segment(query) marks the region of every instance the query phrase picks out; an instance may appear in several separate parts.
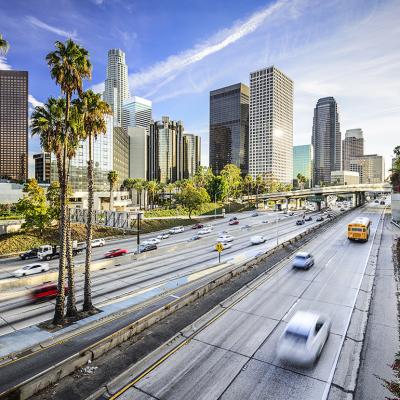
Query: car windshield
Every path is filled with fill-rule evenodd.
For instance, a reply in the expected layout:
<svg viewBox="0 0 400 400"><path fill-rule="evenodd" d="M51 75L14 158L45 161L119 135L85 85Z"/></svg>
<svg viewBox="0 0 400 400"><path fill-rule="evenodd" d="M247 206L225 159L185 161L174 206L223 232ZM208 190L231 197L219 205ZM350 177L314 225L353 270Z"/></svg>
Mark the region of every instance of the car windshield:
<svg viewBox="0 0 400 400"><path fill-rule="evenodd" d="M29 265L22 268L24 270L29 270L32 266Z"/></svg>
<svg viewBox="0 0 400 400"><path fill-rule="evenodd" d="M295 258L298 260L304 260L308 257L301 255L297 255Z"/></svg>
<svg viewBox="0 0 400 400"><path fill-rule="evenodd" d="M308 338L308 332L298 331L294 332L289 330L287 332L286 330L285 337L288 339L295 342L302 343L306 343Z"/></svg>

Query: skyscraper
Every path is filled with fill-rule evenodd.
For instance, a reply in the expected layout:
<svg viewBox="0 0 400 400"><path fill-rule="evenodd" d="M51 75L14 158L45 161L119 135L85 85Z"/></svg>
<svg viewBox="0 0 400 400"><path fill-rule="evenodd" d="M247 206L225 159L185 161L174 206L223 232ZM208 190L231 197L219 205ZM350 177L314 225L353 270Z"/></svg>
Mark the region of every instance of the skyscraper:
<svg viewBox="0 0 400 400"><path fill-rule="evenodd" d="M384 157L376 154L369 155L364 155L356 157L352 157L350 160L350 171L358 172L359 174L361 184L374 183L379 183L384 182L385 176L385 168Z"/></svg>
<svg viewBox="0 0 400 400"><path fill-rule="evenodd" d="M36 179L38 183L43 183L48 184L50 183L51 161L51 154L49 153L44 152L42 153L33 155L33 157L35 164L35 179Z"/></svg>
<svg viewBox="0 0 400 400"><path fill-rule="evenodd" d="M273 179L286 184L292 183L293 165L293 81L276 67L272 66L250 73L250 124L249 147L249 173L255 179L259 174L265 179Z"/></svg>
<svg viewBox="0 0 400 400"><path fill-rule="evenodd" d="M241 169L242 174L248 174L248 146L249 124L249 88L241 83L211 91L210 94L210 131L209 154L210 166L213 172L217 174L221 171L226 164L234 164Z"/></svg>
<svg viewBox="0 0 400 400"><path fill-rule="evenodd" d="M362 129L356 128L358 129L354 129L346 130L345 138L342 143L342 157L343 161L342 165L342 169L346 171L350 171L350 160L352 157L356 157L364 155L364 142L363 133Z"/></svg>
<svg viewBox="0 0 400 400"><path fill-rule="evenodd" d="M108 52L108 60L105 84L105 90L103 95L104 101L108 103L112 109L114 117L114 126L122 126L122 105L124 101L130 97L128 82L128 68L125 62L125 53L119 49L110 49Z"/></svg>
<svg viewBox="0 0 400 400"><path fill-rule="evenodd" d="M125 128L143 127L149 130L149 126L151 122L152 118L152 101L137 96L133 96L123 102L122 107L122 126Z"/></svg>
<svg viewBox="0 0 400 400"><path fill-rule="evenodd" d="M28 176L28 71L20 71L0 70L0 178L22 181L26 180Z"/></svg>
<svg viewBox="0 0 400 400"><path fill-rule="evenodd" d="M319 99L314 111L312 134L312 142L314 153L314 167L313 180L315 185L320 185L324 183L330 183L331 179L331 172L341 170L342 165L341 160L341 137L338 108L338 106L333 96Z"/></svg>
<svg viewBox="0 0 400 400"><path fill-rule="evenodd" d="M161 121L154 122L150 123L148 168L149 180L156 180L162 183L168 183L183 179L183 139L182 135L184 130L182 121L171 121L169 117L163 116Z"/></svg>
<svg viewBox="0 0 400 400"><path fill-rule="evenodd" d="M130 156L129 152L130 142L127 130L121 127L114 127L113 132L113 169L117 172L119 177L117 186L120 186L123 182L123 181L129 177L130 170L129 167Z"/></svg>
<svg viewBox="0 0 400 400"><path fill-rule="evenodd" d="M200 136L185 133L183 136L183 146L184 144L183 160L184 178L189 179L193 178L197 171L200 165L201 161L201 140Z"/></svg>
<svg viewBox="0 0 400 400"><path fill-rule="evenodd" d="M313 161L313 155L312 144L306 145L299 145L293 147L293 180L297 180L297 175L300 174L305 177L307 181L306 183L306 187L311 187L312 183Z"/></svg>

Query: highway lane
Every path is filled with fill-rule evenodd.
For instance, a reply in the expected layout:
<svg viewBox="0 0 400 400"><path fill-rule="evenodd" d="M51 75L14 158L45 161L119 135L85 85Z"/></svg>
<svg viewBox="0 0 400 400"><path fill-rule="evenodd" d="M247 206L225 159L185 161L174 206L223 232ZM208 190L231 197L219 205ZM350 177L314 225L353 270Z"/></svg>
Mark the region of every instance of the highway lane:
<svg viewBox="0 0 400 400"><path fill-rule="evenodd" d="M103 306L117 298L136 294L138 290L146 288L154 288L162 283L203 270L217 262L217 253L213 250L219 232L226 227L226 223L220 229L216 229L210 236L190 243L187 248L179 246L171 253L160 255L155 251L150 258L143 261L128 261L130 257L115 259L115 266L102 270L94 271L92 275L92 287L94 304L99 307ZM4 334L30 326L51 318L53 313L54 301L43 303L33 303L28 299L15 298L8 300L0 301L0 336ZM238 261L247 255L250 257L275 245L276 237L276 224L255 223L250 229L243 229L239 227L229 227L228 229L235 237L232 248L225 251L222 257L222 261ZM281 242L318 223L314 220L302 226L296 226L293 217L283 218L278 224ZM256 246L250 246L249 237L258 233L263 233L268 239L267 244ZM83 274L79 274L76 281L78 304L80 306L83 295Z"/></svg>
<svg viewBox="0 0 400 400"><path fill-rule="evenodd" d="M308 271L296 271L291 269L291 260L283 263L281 270L259 286L254 286L249 294L238 301L234 298L224 302L221 315L203 329L199 327L208 320L198 321L182 332L188 339L177 351L173 351L158 361L157 366L147 371L135 370L131 376L139 376L131 387L125 387L126 391L114 398L143 400L156 399L269 399L273 400L302 399L312 400L325 398L329 385L330 376L335 367L335 360L340 348L347 321L352 312L373 241L365 243L350 243L345 236L347 223L355 217L353 213L341 220L339 226L333 226L306 245L305 249L315 256L315 266ZM329 339L317 364L309 369L296 368L279 361L276 356L277 342L287 323L295 312L300 310L309 310L328 314L333 320ZM361 214L372 219L372 236L376 231L382 210L370 209ZM200 328L199 333L193 332L192 326ZM157 363L158 357L148 361Z"/></svg>

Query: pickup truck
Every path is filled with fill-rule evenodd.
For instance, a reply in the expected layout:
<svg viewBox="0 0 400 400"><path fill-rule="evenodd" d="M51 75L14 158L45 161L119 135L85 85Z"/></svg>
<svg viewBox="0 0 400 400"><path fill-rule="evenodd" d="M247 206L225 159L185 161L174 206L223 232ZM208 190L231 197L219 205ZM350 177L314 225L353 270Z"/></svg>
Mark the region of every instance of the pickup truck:
<svg viewBox="0 0 400 400"><path fill-rule="evenodd" d="M48 261L55 258L58 258L60 254L59 255L60 250L60 246L56 245L42 245L44 246L40 246L38 251L37 256L40 260L44 260ZM85 247L82 242L78 244L78 242L73 240L72 245L72 252L74 256L78 254L83 251Z"/></svg>

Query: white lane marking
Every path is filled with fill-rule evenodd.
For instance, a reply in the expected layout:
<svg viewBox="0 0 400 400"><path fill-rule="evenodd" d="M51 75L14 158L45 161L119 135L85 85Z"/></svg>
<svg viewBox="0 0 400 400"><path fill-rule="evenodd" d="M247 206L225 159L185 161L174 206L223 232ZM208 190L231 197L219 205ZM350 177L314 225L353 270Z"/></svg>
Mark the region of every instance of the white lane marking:
<svg viewBox="0 0 400 400"><path fill-rule="evenodd" d="M362 281L364 277L373 246L378 229L379 223L382 219L382 226L381 231L383 231L385 213L383 212L380 217L378 223L377 229L375 230L374 235L371 242L370 248L367 255L364 268L361 276L356 294L354 298L353 305L343 332L342 338L335 357L330 374L326 383L324 391L321 400L327 400L330 390L336 368L344 343L346 336L352 317L352 316L357 300L361 287Z"/></svg>
<svg viewBox="0 0 400 400"><path fill-rule="evenodd" d="M290 313L294 308L300 300L300 296L295 302L289 309L285 315L283 316L282 321L285 320L285 319Z"/></svg>
<svg viewBox="0 0 400 400"><path fill-rule="evenodd" d="M176 299L180 299L180 296L172 295L169 296L172 297Z"/></svg>

